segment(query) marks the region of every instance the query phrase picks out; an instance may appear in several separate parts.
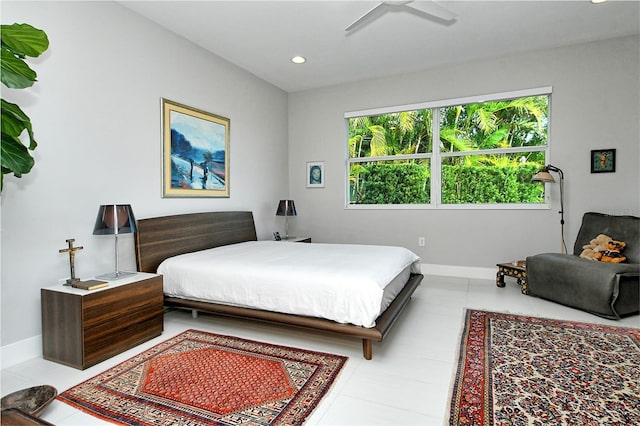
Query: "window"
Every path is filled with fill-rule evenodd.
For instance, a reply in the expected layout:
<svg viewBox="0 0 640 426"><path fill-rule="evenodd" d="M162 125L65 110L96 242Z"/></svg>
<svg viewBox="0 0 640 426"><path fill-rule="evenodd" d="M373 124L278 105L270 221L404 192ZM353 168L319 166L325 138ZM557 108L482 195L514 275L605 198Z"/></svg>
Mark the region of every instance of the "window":
<svg viewBox="0 0 640 426"><path fill-rule="evenodd" d="M545 204L544 184L532 182L532 176L548 162L549 136L548 127L550 88L538 89L401 107L348 113L344 115L348 122L348 207L366 206L443 207L453 208L462 206L485 207L535 207Z"/></svg>

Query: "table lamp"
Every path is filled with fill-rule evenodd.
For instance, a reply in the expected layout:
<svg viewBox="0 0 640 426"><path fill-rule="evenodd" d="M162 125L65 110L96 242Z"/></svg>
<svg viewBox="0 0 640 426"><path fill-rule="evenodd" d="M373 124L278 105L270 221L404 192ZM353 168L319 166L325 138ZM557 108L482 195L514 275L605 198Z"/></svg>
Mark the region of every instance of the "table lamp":
<svg viewBox="0 0 640 426"><path fill-rule="evenodd" d="M292 200L280 200L278 206L276 213L277 216L285 216L285 238L289 239L288 238L288 216L296 216L297 214L294 201Z"/></svg>
<svg viewBox="0 0 640 426"><path fill-rule="evenodd" d="M100 206L94 227L93 235L114 235L115 239L115 272L101 275L95 278L108 281L116 280L128 276L135 275L135 272L124 272L119 270L118 235L128 233L133 233L137 231L135 218L131 206L127 204L123 205L110 204Z"/></svg>

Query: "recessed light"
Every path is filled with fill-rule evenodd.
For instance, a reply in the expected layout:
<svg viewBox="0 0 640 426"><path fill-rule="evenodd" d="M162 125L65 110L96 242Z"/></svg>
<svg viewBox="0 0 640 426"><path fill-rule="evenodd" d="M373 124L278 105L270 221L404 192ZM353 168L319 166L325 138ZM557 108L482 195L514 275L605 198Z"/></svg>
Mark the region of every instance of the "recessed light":
<svg viewBox="0 0 640 426"><path fill-rule="evenodd" d="M603 3L607 1L608 0L591 0L592 3L595 4Z"/></svg>
<svg viewBox="0 0 640 426"><path fill-rule="evenodd" d="M301 64L306 62L306 58L305 58L301 56L293 56L295 57L291 58L291 62L295 63L296 64Z"/></svg>

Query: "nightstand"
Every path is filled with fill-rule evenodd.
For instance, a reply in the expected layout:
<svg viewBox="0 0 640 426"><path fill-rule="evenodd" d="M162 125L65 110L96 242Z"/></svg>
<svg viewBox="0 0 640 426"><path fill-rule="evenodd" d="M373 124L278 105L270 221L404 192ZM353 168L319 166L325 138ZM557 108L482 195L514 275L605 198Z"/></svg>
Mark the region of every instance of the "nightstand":
<svg viewBox="0 0 640 426"><path fill-rule="evenodd" d="M300 237L290 236L287 238L283 238L279 241L290 242L294 242L311 243L311 237Z"/></svg>
<svg viewBox="0 0 640 426"><path fill-rule="evenodd" d="M157 336L163 332L163 284L162 275L143 273L138 273L133 276L109 282L109 286L93 290L86 290L60 285L41 289L43 354L43 358L80 369L85 369Z"/></svg>

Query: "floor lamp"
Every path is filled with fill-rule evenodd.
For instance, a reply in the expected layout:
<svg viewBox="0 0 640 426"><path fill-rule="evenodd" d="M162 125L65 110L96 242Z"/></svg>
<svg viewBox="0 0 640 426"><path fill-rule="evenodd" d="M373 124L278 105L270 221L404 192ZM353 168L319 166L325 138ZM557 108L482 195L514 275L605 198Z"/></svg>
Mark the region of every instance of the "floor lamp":
<svg viewBox="0 0 640 426"><path fill-rule="evenodd" d="M119 270L119 263L118 238L119 234L132 233L137 232L136 221L132 209L130 205L101 205L95 222L93 235L114 235L115 239L115 272L97 276L95 278L109 281L116 280L128 276L135 275L135 272L123 272Z"/></svg>
<svg viewBox="0 0 640 426"><path fill-rule="evenodd" d="M533 176L532 180L535 182L552 183L556 182L550 172L555 172L559 174L560 180L560 210L559 212L561 216L561 233L562 243L561 247L562 253L567 253L567 249L564 236L564 194L563 196L564 188L564 176L563 171L559 168L552 165L546 165L545 167Z"/></svg>

